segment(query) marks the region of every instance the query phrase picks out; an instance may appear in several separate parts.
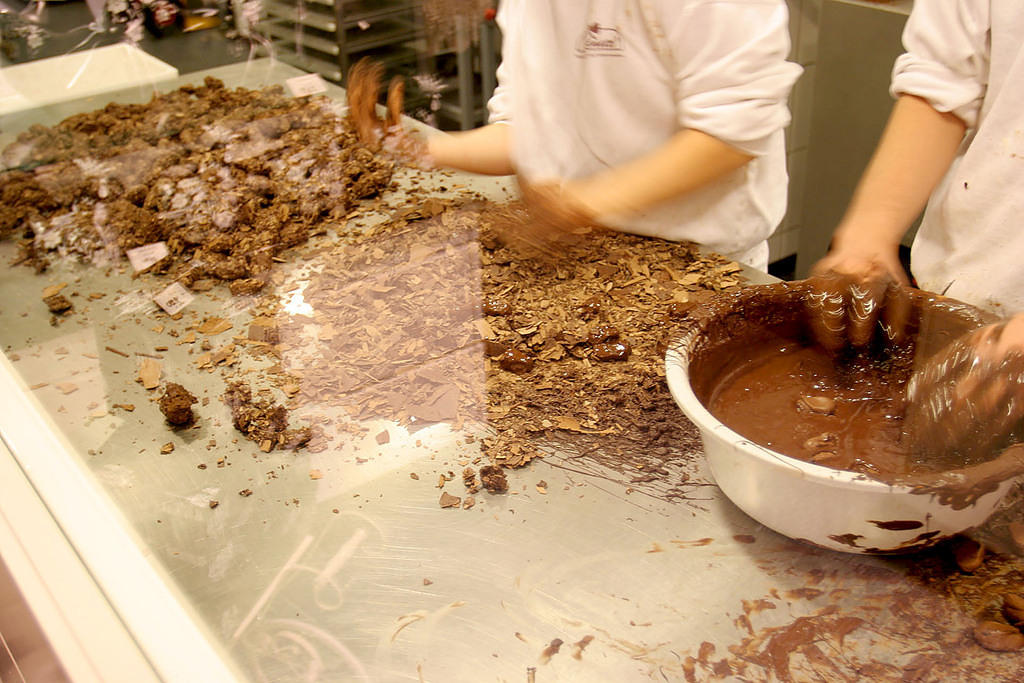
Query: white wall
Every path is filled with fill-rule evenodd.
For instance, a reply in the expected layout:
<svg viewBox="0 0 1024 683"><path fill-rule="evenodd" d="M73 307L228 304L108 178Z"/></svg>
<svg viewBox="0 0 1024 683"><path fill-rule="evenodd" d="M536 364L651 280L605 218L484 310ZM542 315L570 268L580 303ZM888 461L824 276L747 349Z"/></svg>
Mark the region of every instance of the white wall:
<svg viewBox="0 0 1024 683"><path fill-rule="evenodd" d="M806 183L807 153L809 136L809 126L818 44L818 29L822 0L787 0L789 6L792 47L790 58L803 66L804 72L795 85L790 100L792 121L787 131L787 163L790 177L788 211L781 225L769 240L770 260L774 261L795 254L799 243L799 232L801 225L800 208L803 204L804 190Z"/></svg>

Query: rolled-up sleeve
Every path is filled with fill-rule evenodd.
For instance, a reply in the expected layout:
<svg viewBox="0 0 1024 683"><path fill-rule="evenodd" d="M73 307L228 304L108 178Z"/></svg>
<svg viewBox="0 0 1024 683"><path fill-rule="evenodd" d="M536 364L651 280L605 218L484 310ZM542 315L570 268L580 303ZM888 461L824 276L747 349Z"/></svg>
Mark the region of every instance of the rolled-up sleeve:
<svg viewBox="0 0 1024 683"><path fill-rule="evenodd" d="M679 124L683 127L699 130L754 156L761 156L769 152L771 136L790 122L788 95L803 69L786 59L790 48L787 6L780 0L737 0L733 2L719 0L693 3L685 13L676 12L665 28L675 70Z"/></svg>
<svg viewBox="0 0 1024 683"><path fill-rule="evenodd" d="M508 79L507 69L504 62L497 68L497 86L487 104L489 123L508 123L511 119L511 102Z"/></svg>
<svg viewBox="0 0 1024 683"><path fill-rule="evenodd" d="M897 97L905 93L926 99L937 111L954 113L970 127L976 126L981 105L987 89L989 64L989 0L966 0L954 2L948 1L916 3L903 32L903 42L906 53L897 58L893 71L891 93Z"/></svg>

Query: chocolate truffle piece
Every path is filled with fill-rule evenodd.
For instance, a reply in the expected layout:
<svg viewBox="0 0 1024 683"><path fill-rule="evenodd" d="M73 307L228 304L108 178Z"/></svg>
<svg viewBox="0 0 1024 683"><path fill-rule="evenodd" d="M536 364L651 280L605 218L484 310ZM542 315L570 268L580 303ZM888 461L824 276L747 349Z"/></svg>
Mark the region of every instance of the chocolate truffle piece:
<svg viewBox="0 0 1024 683"><path fill-rule="evenodd" d="M178 383L168 383L165 388L164 393L157 402L168 423L177 426L182 426L190 424L194 418L191 406L197 402L197 398Z"/></svg>

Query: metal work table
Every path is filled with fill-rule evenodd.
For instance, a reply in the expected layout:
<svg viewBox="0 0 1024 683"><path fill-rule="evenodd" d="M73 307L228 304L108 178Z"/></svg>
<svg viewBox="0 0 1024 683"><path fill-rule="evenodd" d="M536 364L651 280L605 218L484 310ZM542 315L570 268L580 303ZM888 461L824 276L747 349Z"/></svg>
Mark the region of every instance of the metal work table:
<svg viewBox="0 0 1024 683"><path fill-rule="evenodd" d="M389 424L372 424L368 436L322 452L261 452L231 428L220 375L197 370L192 356L157 329L217 315L239 323L225 338L245 328L246 301L214 292L197 294L184 320L172 321L148 299L159 282L122 271L63 265L41 275L17 266L0 272L0 427L5 493L0 498L4 558L17 547L56 616L40 618L75 680L256 681L547 681L816 680L901 680L907 669L925 670L925 679L967 680L980 670L991 680L1021 680L1020 656L982 651L969 637L974 621L953 596L914 577L915 560L847 555L816 549L777 535L744 515L709 484L696 499L673 503L630 481L630 474L565 462L557 453L508 474L512 491L504 495L479 494L472 510L439 508L437 477L479 454L478 445L440 424L411 433ZM197 429L171 433L136 377L137 355L164 344L163 374L210 398ZM210 71L231 86L278 82L303 73L282 64L260 60ZM39 298L42 288L60 282L78 294L75 313L55 327ZM462 184L499 199L510 191L502 180L421 177L421 185ZM62 576L92 585L74 593L91 599L87 608L69 603ZM117 636L101 653L89 643L108 629ZM689 479L710 483L709 473L698 464ZM0 257L10 262L16 245L0 242ZM381 445L372 436L387 427L391 442ZM202 81L203 72L163 86ZM83 112L100 106L94 101L79 103ZM459 478L446 488L462 496ZM174 453L160 454L167 441L175 443Z"/></svg>

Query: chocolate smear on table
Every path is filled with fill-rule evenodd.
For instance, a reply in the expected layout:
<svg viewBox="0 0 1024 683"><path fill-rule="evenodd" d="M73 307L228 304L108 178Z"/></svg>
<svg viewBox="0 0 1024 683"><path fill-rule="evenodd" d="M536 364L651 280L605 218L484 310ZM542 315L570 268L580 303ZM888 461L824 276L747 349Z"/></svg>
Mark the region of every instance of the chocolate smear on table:
<svg viewBox="0 0 1024 683"><path fill-rule="evenodd" d="M1024 569L1014 559L992 554L972 574L961 571L954 560L954 542L945 541L912 557L884 559L850 555L841 569L823 567L820 559L835 557L835 552L806 546L787 539L768 540L771 550L758 563L767 576L785 576L782 586L744 596L740 587L732 637L718 633L713 640L672 652L679 660L654 659L669 678L691 681L729 679L794 681L813 680L1017 680L1020 664L1018 656L991 651L1011 650L1021 642L1014 634L1011 619L1016 605L1023 605ZM796 560L793 554L805 555L804 561Z"/></svg>

